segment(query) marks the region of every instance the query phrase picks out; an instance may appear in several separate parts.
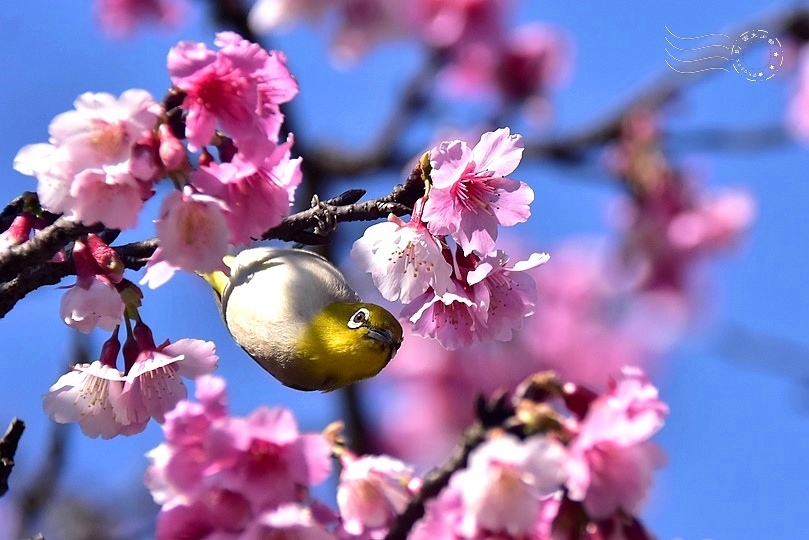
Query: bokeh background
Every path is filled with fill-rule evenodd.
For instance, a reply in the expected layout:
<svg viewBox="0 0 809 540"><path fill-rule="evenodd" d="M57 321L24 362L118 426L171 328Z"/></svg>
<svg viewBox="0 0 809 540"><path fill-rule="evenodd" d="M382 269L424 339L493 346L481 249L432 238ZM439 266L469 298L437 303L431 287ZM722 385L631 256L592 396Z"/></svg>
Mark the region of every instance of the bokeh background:
<svg viewBox="0 0 809 540"><path fill-rule="evenodd" d="M756 199L757 219L735 249L699 266L701 314L653 374L672 413L656 440L668 454L668 466L659 472L643 519L661 539L806 538L804 514L809 492L804 456L809 455L809 263L807 252L809 196L807 147L785 135L748 145L722 145L699 134L777 128L783 124L794 78L787 66L797 61L795 49L788 49L787 64L773 80L753 84L725 71L689 85L663 115L668 157L710 187L742 186ZM143 28L126 40L112 40L98 29L88 0L67 3L31 0L0 9L3 51L0 55L0 203L35 187L35 181L12 170L13 157L23 145L47 140L47 124L85 91L119 93L129 88L145 88L158 98L170 86L165 68L166 52L182 38L210 43L216 30L204 2L194 2L184 23L173 29ZM540 20L567 33L572 61L567 83L550 96L551 113L543 127L519 126L527 138L565 133L586 126L619 107L666 70L665 25L681 35L697 35L740 27L797 5L755 1L677 2L601 1L519 3L516 20ZM272 38L272 46L285 52L302 89L292 108L301 138L355 149L369 146L401 88L421 64L425 52L413 42L382 43L350 67L334 68L327 38L315 28L303 26ZM41 410L41 397L71 362L77 336L58 319L60 288L48 286L27 296L0 324L0 425L17 415L27 423L12 478L12 494L39 481L55 428ZM228 379L233 413L244 414L261 404L290 406L306 430L319 430L345 414L340 393L306 394L284 388L246 357L227 335L205 284L191 275L177 275L167 286L147 292L142 313L159 340L192 337L216 341L221 360L218 373ZM75 501L86 501L115 517L117 535L149 538L148 516L156 511L141 480L148 460L143 455L163 439L159 426L153 422L142 435L105 441L85 438L74 425L67 430L65 459L53 496L64 512L81 512ZM536 194L531 221L513 232L514 241L553 255L554 246L572 237L614 237L610 216L621 193L603 167L524 163L513 176L530 183ZM364 187L373 196L384 194L404 176L385 175L328 186L320 195L329 197L348 187ZM350 243L362 233L362 226L342 227L334 256L359 287L366 286L348 258ZM416 151L434 141L436 126L451 115L436 111L435 124L421 123L407 134ZM367 382L358 391L372 417L389 405L386 394ZM150 237L158 200L152 199L138 229L123 233L119 243ZM456 129L472 129L475 104L446 103L457 117ZM51 511L36 523L48 538L61 538L59 517ZM12 498L0 498L0 536L10 533ZM105 336L92 334L88 342L94 355Z"/></svg>

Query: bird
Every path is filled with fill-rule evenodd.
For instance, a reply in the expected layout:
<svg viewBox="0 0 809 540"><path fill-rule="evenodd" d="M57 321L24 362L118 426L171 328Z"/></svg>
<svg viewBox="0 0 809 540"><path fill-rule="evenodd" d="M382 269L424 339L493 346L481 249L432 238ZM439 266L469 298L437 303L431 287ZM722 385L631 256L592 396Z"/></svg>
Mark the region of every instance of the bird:
<svg viewBox="0 0 809 540"><path fill-rule="evenodd" d="M363 302L338 270L325 258L311 251L289 248L257 247L244 250L235 256L227 256L222 260L230 270L230 276L221 271L200 274L213 288L223 321L237 344L262 367L285 386L304 391L331 391L377 375L391 360L403 342L403 328L394 315L379 305Z"/></svg>

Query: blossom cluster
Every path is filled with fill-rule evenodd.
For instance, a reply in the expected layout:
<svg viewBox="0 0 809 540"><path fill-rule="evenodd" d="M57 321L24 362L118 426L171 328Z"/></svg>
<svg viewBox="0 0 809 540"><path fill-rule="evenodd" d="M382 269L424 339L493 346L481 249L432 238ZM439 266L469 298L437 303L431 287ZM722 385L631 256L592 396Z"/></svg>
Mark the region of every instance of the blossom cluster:
<svg viewBox="0 0 809 540"><path fill-rule="evenodd" d="M5 250L22 243L59 217L88 225L99 223L108 229L134 228L145 202L155 194L159 180L169 178L176 188L163 198L156 224L159 246L149 260L142 283L154 288L167 281L177 269L201 272L227 271L222 259L231 245L245 245L288 216L294 192L301 180L300 159L291 158L292 135L278 142L284 117L279 108L299 91L281 52L266 50L230 31L216 34L217 51L197 42L181 42L168 53L168 70L173 86L163 103L157 103L146 90L126 90L118 98L106 93L84 93L74 103L75 109L58 115L49 125L50 142L24 146L14 159L14 169L37 178L37 200L27 202L0 240ZM96 363L77 365L54 385L45 397L45 409L56 422L79 422L86 435L107 437L141 432L150 417L162 422L164 413L187 395L179 375L194 378L215 368L213 344L190 339L156 346L138 312L142 291L123 276L125 267L117 253L99 235L89 234L76 240L71 250L78 280L62 297L61 316L66 324L86 334L97 328L114 332ZM123 372L115 365L120 346L117 335L122 322L127 327ZM216 147L220 161L213 158L208 147ZM55 257L64 261L65 252Z"/></svg>
<svg viewBox="0 0 809 540"><path fill-rule="evenodd" d="M521 326L524 318L532 313L536 302L536 289L533 280L522 272L548 261L548 254L534 253L526 260L510 264L508 256L495 245L499 226L511 226L528 220L534 193L526 183L508 177L517 167L523 151L521 137L504 128L484 134L473 148L462 140L444 141L429 152L429 183L427 194L417 202L409 223L391 214L387 222L372 225L354 245L350 254L360 268L369 273L385 299L405 303L401 316L413 323L415 334L435 338L448 349L455 349L483 341L511 339L513 330Z"/></svg>
<svg viewBox="0 0 809 540"><path fill-rule="evenodd" d="M153 196L155 183L169 177L177 188L163 199L156 226L161 246L150 259L144 283L154 288L168 280L177 268L203 272L225 269L221 260L229 245L244 245L287 217L296 186L301 182L300 159L291 159L292 134L283 142L278 141L283 118L279 106L295 97L298 88L282 52L268 51L230 31L216 34L216 51L199 42L180 42L168 54L168 71L174 86L164 104L157 103L145 90L127 90L118 98L106 93L85 93L74 102L75 109L58 115L49 126L50 143L28 145L18 152L13 165L19 172L37 177L39 202L44 210L87 224L100 223L109 228L122 229L134 227L145 201ZM7 244L19 243L29 235L30 229L6 240ZM216 162L207 147L218 147L220 162ZM189 151L200 153L193 168Z"/></svg>
<svg viewBox="0 0 809 540"><path fill-rule="evenodd" d="M102 347L99 359L89 364L77 364L57 381L43 397L43 408L53 421L60 423L78 423L85 435L107 439L120 435L130 435L142 432L151 418L163 423L166 413L187 396L187 390L180 376L192 379L215 371L218 360L213 343L195 339L182 339L170 344L168 340L156 346L150 329L140 320L131 331L122 348L116 332ZM123 348L124 371L118 369L118 356Z"/></svg>
<svg viewBox="0 0 809 540"><path fill-rule="evenodd" d="M715 254L737 242L741 235L753 222L755 211L755 204L750 194L743 190L729 188L717 193L705 193L682 171L668 161L660 146L659 120L655 114L641 110L623 121L620 140L610 149L609 164L613 172L631 189L632 199L623 208L621 226L626 230L622 253L628 273L633 274L639 288L647 290L666 290L686 295L696 262L707 254Z"/></svg>
<svg viewBox="0 0 809 540"><path fill-rule="evenodd" d="M512 29L507 26L513 2L498 0L418 0L410 2L399 2L395 0L258 0L250 11L249 23L257 33L267 33L292 24L300 20L319 21L329 15L338 21L332 45L335 55L342 60L355 60L378 42L392 39L411 38L440 53L439 83L456 97L495 94L505 102L539 102L549 89L564 79L571 56L569 42L560 31L546 24L531 23Z"/></svg>
<svg viewBox="0 0 809 540"><path fill-rule="evenodd" d="M235 538L382 539L424 485L409 466L389 456L355 456L341 446L333 435L301 434L290 411L261 407L245 418L229 416L223 380L208 376L198 379L197 402L182 401L165 417L165 442L148 454L151 464L144 479L156 502L162 506L158 519L157 538L200 537ZM586 527L606 533L631 527L637 538L648 538L637 517L650 487L654 470L663 465L662 452L648 439L662 427L668 409L641 371L627 367L602 395L573 384L561 384L548 374L538 374L515 394L512 420L523 427L516 431L493 427L470 454L466 467L456 471L436 498L427 502L425 517L416 523L409 538L422 539L532 538L538 540L567 536ZM331 510L311 496L310 488L329 477L331 453L339 456L342 466L337 492L337 511Z"/></svg>

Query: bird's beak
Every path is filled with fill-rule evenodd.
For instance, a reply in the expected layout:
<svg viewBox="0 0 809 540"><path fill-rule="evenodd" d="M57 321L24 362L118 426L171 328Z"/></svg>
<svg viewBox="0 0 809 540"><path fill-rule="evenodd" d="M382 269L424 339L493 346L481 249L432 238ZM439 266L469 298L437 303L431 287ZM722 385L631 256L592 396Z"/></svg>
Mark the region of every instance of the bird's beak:
<svg viewBox="0 0 809 540"><path fill-rule="evenodd" d="M385 328L371 327L368 331L367 335L371 338L391 346L395 352L399 347L400 343L395 340L393 333L389 330Z"/></svg>

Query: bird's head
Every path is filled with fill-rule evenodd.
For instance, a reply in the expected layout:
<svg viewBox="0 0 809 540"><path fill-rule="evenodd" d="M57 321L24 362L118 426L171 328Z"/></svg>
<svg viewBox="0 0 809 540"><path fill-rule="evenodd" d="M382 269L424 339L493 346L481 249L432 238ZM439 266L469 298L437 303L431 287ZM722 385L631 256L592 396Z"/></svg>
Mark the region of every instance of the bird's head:
<svg viewBox="0 0 809 540"><path fill-rule="evenodd" d="M321 380L321 389L330 390L345 386L366 378L372 377L384 368L399 348L403 339L403 330L396 318L384 308L374 304L358 302L335 302L328 305L312 319L299 339L296 356L310 364L309 368L317 373L317 378Z"/></svg>

